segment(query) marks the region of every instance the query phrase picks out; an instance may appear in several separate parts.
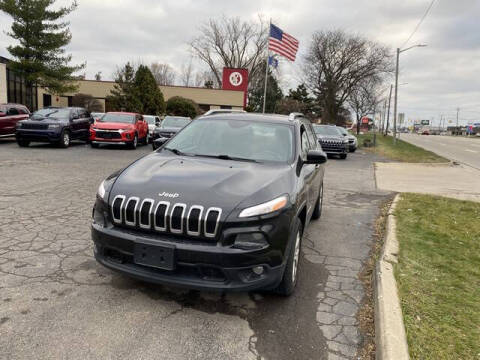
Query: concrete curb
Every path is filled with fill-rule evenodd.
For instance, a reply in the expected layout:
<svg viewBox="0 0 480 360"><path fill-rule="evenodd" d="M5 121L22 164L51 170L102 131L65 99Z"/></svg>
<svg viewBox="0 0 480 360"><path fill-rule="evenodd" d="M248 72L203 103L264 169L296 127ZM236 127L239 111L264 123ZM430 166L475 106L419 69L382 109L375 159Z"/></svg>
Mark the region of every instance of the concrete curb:
<svg viewBox="0 0 480 360"><path fill-rule="evenodd" d="M396 235L396 221L393 212L401 196L397 194L388 213L387 222L387 233L381 256L376 265L375 274L375 322L376 360L409 360L408 347L400 302L393 270L393 264L398 262L397 258L399 247Z"/></svg>

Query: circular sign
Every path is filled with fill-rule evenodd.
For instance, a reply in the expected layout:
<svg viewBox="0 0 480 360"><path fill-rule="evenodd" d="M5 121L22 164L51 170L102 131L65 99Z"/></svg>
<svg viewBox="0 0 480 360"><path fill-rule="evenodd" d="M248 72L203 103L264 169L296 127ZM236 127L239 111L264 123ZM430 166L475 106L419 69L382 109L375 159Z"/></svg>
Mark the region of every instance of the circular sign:
<svg viewBox="0 0 480 360"><path fill-rule="evenodd" d="M233 86L239 86L242 84L243 80L243 76L238 72L232 72L229 77L230 84Z"/></svg>

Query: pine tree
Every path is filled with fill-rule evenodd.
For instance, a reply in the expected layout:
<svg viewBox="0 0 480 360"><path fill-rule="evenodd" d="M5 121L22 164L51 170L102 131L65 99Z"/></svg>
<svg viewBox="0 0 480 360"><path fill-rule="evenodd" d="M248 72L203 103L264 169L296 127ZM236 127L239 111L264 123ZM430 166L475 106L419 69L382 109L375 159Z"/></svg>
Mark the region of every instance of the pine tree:
<svg viewBox="0 0 480 360"><path fill-rule="evenodd" d="M122 68L117 70L116 75L114 89L112 89L110 95L106 99L109 111L119 111L140 112L142 106L134 93L134 87L135 69L129 62Z"/></svg>
<svg viewBox="0 0 480 360"><path fill-rule="evenodd" d="M263 107L264 87L265 75L263 72L263 75L259 75L254 78L250 80L250 87L248 95L248 105L247 110L254 112L262 112ZM278 84L277 80L269 69L268 73L267 92L265 112L268 113L274 113L276 110L276 106L277 102L283 98L283 94Z"/></svg>
<svg viewBox="0 0 480 360"><path fill-rule="evenodd" d="M0 0L0 9L12 17L13 22L9 36L18 41L18 45L8 46L7 49L14 58L10 66L13 71L25 77L29 89L33 84L46 88L50 93L60 94L76 90L73 73L84 68L86 64L76 65L69 65L73 56L65 53L64 47L71 41L71 34L68 27L69 23L60 20L77 8L77 3L73 2L70 6L54 10L49 7L54 4L56 0Z"/></svg>
<svg viewBox="0 0 480 360"><path fill-rule="evenodd" d="M159 115L165 112L165 107L166 107L163 95L159 88L151 71L146 65L140 65L136 72L133 84L134 84L134 96L140 104L140 113L144 114Z"/></svg>

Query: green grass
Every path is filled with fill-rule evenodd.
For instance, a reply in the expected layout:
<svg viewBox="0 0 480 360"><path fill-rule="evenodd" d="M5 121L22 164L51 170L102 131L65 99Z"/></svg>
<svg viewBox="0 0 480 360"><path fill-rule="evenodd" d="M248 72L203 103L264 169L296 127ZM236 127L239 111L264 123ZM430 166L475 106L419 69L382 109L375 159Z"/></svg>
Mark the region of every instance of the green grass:
<svg viewBox="0 0 480 360"><path fill-rule="evenodd" d="M395 212L397 219L397 233L400 245L399 262L395 267L395 274L398 285L411 359L480 359L480 203L456 200L448 198L414 194L403 194Z"/></svg>
<svg viewBox="0 0 480 360"><path fill-rule="evenodd" d="M401 162L420 163L437 163L448 162L448 160L434 153L406 142L398 139L396 145L393 144L393 137L389 136L384 136L380 134L377 134L376 139L376 147L364 148L370 151L374 151L385 158ZM373 143L373 133L358 135L358 140L359 146L363 146L364 140L369 140Z"/></svg>

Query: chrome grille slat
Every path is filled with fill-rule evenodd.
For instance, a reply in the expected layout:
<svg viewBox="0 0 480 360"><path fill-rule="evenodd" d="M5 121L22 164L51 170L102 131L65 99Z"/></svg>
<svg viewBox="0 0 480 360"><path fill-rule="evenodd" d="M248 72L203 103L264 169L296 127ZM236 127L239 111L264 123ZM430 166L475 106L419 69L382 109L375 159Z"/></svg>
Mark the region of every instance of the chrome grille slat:
<svg viewBox="0 0 480 360"><path fill-rule="evenodd" d="M163 231L164 233L167 229L167 219L168 211L170 206L170 202L166 201L159 201L155 209L154 216L154 229L158 231ZM157 215L158 209L160 205L164 205L166 206L165 211L163 218L163 227L158 225L157 222Z"/></svg>
<svg viewBox="0 0 480 360"><path fill-rule="evenodd" d="M111 213L113 221L116 224L144 229L198 237L203 236L207 238L214 238L217 234L222 212L222 208L214 207L206 208L200 205L188 205L184 203L174 203L172 204L168 201L156 201L150 198L146 198L142 200L138 197L133 196L128 198L124 195L116 195L111 204ZM120 217L115 217L116 209ZM146 217L148 213L148 221L144 221Z"/></svg>
<svg viewBox="0 0 480 360"><path fill-rule="evenodd" d="M218 227L219 219L220 221L222 211L220 208L212 207L208 209L205 216L204 225L204 235L207 237L211 238L215 237ZM216 220L214 231L211 233L208 232L207 229L208 216L212 211L216 211L219 213Z"/></svg>
<svg viewBox="0 0 480 360"><path fill-rule="evenodd" d="M202 216L204 209L204 207L199 205L193 205L189 210L188 214L187 215L187 234L190 235L195 236L199 236L201 232L201 224ZM198 231L191 231L190 228L190 224L191 214L192 210L196 209L200 211L198 218L198 223L197 227Z"/></svg>
<svg viewBox="0 0 480 360"><path fill-rule="evenodd" d="M174 233L179 234L183 233L183 225L185 212L186 208L186 204L182 203L177 203L172 206L172 209L170 213L170 232ZM182 208L182 211L180 217L180 227L179 229L173 227L173 216L176 208Z"/></svg>
<svg viewBox="0 0 480 360"><path fill-rule="evenodd" d="M130 197L126 203L124 209L124 221L126 225L135 226L136 226L137 210L138 204L140 200L138 197ZM133 201L135 201L135 205L133 211L133 222L129 221L128 220L127 213L129 204Z"/></svg>
<svg viewBox="0 0 480 360"><path fill-rule="evenodd" d="M126 197L127 196L121 195L117 195L112 202L112 210L111 208L112 214L112 218L115 223L120 224L122 223L123 219L123 205L125 201ZM117 199L122 199L122 200L119 207L119 213L120 217L118 218L115 217L115 215L114 206Z"/></svg>
<svg viewBox="0 0 480 360"><path fill-rule="evenodd" d="M142 202L140 206L139 213L139 226L142 228L146 229L150 229L151 227L151 223L152 211L154 203L154 200L149 198L145 198ZM143 208L145 204L149 204L148 213L148 223L146 224L142 223L142 220Z"/></svg>

